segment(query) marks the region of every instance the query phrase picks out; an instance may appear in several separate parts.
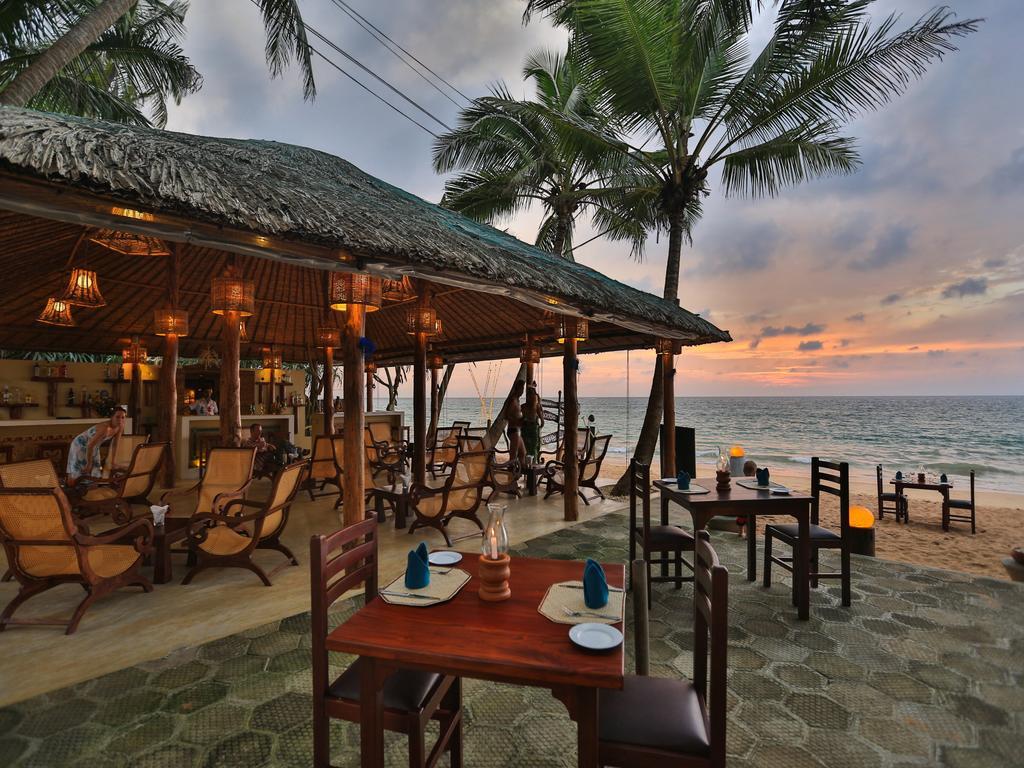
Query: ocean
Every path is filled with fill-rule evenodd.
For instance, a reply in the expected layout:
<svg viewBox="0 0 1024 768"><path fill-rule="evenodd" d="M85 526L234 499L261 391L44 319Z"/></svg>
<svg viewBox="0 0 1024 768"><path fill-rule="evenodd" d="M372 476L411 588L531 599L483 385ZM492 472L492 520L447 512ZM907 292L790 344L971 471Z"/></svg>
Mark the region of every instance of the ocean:
<svg viewBox="0 0 1024 768"><path fill-rule="evenodd" d="M913 473L923 466L926 471L949 474L955 481L966 478L973 467L978 488L1024 493L1024 396L936 397L689 397L677 399L676 424L695 427L698 463L713 463L719 446L724 450L737 443L761 466L791 469L810 464L811 455L850 462L852 474L859 479L873 479L875 465L881 462L888 478L898 469ZM609 452L629 456L642 423L647 398L580 398L582 416L593 415L598 434L613 434ZM479 398L446 398L440 423L464 419L476 424L486 423ZM411 398L399 398L398 407L412 414Z"/></svg>

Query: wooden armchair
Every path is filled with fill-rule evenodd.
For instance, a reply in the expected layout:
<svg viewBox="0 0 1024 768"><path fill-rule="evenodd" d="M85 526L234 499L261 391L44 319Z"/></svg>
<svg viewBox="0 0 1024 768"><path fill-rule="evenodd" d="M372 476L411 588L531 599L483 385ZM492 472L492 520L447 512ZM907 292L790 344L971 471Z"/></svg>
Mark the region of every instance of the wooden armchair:
<svg viewBox="0 0 1024 768"><path fill-rule="evenodd" d="M387 474L387 483L382 483L376 475L368 452L364 450L363 455L364 499L364 511L366 510L373 495L374 489L379 488L393 490L395 485L395 478L394 473ZM339 468L338 481L339 487L343 490L347 469L344 465L345 460L344 451L344 441L343 436L335 436L332 443L336 464ZM344 495L342 491L335 502L335 509L341 508L344 502Z"/></svg>
<svg viewBox="0 0 1024 768"><path fill-rule="evenodd" d="M302 478L307 469L306 462L300 461L283 468L274 478L271 493L265 501L253 501L235 498L225 503L219 511L195 513L189 523L189 549L196 554L196 564L186 575L181 584L186 585L201 571L214 567L240 567L254 572L266 586L271 586L271 581L261 567L252 561L252 554L257 548L273 549L282 553L295 565L299 565L292 552L279 539L287 524L290 506L300 487ZM255 511L244 515L245 507Z"/></svg>
<svg viewBox="0 0 1024 768"><path fill-rule="evenodd" d="M332 442L336 437L332 435L319 435L314 438L312 454L309 459L309 470L300 490L305 490L308 494L311 501L315 499L314 490L322 492L328 483L336 485L340 491L340 468L335 461L335 454Z"/></svg>
<svg viewBox="0 0 1024 768"><path fill-rule="evenodd" d="M162 462L168 443L138 443L125 473L117 473L110 479L92 483L84 493L76 500L75 511L81 517L108 513L116 523L123 524L132 518L131 504L144 504L148 507L151 503L148 497L156 483L162 468Z"/></svg>
<svg viewBox="0 0 1024 768"><path fill-rule="evenodd" d="M116 454L112 457L108 456L107 464L108 468L104 473L105 476L110 477L123 473L129 466L134 456L135 450L138 446L148 443L150 439L150 435L122 434L118 440Z"/></svg>
<svg viewBox="0 0 1024 768"><path fill-rule="evenodd" d="M152 591L152 585L139 571L143 555L152 548L153 528L151 521L140 519L97 536L91 536L81 531L76 524L67 498L59 488L6 488L0 489L0 538L15 577L22 587L0 616L0 631L13 624L26 624L66 626L66 635L74 633L86 610L99 598L123 586L141 586L146 593ZM14 620L12 616L19 606L32 597L63 583L79 583L87 593L67 622L44 619ZM132 544L119 544L130 536L134 536Z"/></svg>
<svg viewBox="0 0 1024 768"><path fill-rule="evenodd" d="M604 495L597 483L603 461L607 452L611 437L609 434L592 438L583 450L578 453L578 486L577 493L587 506L594 496L588 497L584 492L583 488L588 488L594 491L599 498L604 499ZM544 478L546 485L545 499L556 493L564 493L564 476L565 464L560 461L550 461L545 465Z"/></svg>
<svg viewBox="0 0 1024 768"><path fill-rule="evenodd" d="M204 513L221 513L226 502L243 497L252 479L252 473L255 457L255 448L236 448L218 447L210 450L204 475L198 483L191 487L166 491L161 497L161 504L169 504L173 498L189 495L195 493L197 497L195 506L188 516ZM180 518L187 515L172 515ZM172 504L171 513L176 511Z"/></svg>
<svg viewBox="0 0 1024 768"><path fill-rule="evenodd" d="M360 722L361 662L357 659L335 679L331 675L326 640L330 630L329 614L333 605L351 590L363 585L365 604L378 598L378 545L377 522L371 518L328 535L314 535L310 543L311 588L313 726L313 768L330 768L330 719L356 723ZM410 768L433 768L447 751L452 768L462 768L462 732L461 679L423 670L400 669L391 674L383 684L383 729L408 735L408 760ZM431 720L439 721L437 740L428 753L426 741L426 729Z"/></svg>
<svg viewBox="0 0 1024 768"><path fill-rule="evenodd" d="M434 477L444 473L453 468L458 454L458 439L470 427L470 423L465 421L454 421L452 427L438 430L435 439L434 445L430 447L430 459L428 463L428 468Z"/></svg>
<svg viewBox="0 0 1024 768"><path fill-rule="evenodd" d="M492 491L489 497L497 493L504 493L518 497L522 495L519 481L522 476L522 470L518 461L498 458L500 453L494 443L489 437L487 428L472 428L459 437L459 453L473 453L483 451L489 451L491 455L489 480ZM507 451L503 454L508 457Z"/></svg>
<svg viewBox="0 0 1024 768"><path fill-rule="evenodd" d="M463 452L458 455L454 469L442 487L436 489L415 483L410 489L410 506L416 516L409 529L410 533L418 527L432 527L442 534L448 546L453 546L447 531L448 522L456 516L475 522L482 531L484 526L476 512L483 501L484 492L490 485L490 464L492 455L490 451L475 452Z"/></svg>
<svg viewBox="0 0 1024 768"><path fill-rule="evenodd" d="M651 677L647 675L648 637L642 573L633 579L634 612L644 624L635 630L637 675L627 675L622 690L600 689L598 764L626 768L726 768L726 756L728 619L727 612L728 571L720 563L705 531L701 533L696 543L695 562L693 671L691 680Z"/></svg>
<svg viewBox="0 0 1024 768"><path fill-rule="evenodd" d="M382 422L375 422L367 425L364 431L364 439L368 461L374 476L386 473L389 483L394 484L396 476L403 474L406 467L406 444L402 441L396 441L392 439L390 425Z"/></svg>
<svg viewBox="0 0 1024 768"><path fill-rule="evenodd" d="M60 487L60 480L51 459L35 459L27 461L0 464L0 488L56 488ZM13 572L9 566L0 580L7 582L13 578Z"/></svg>

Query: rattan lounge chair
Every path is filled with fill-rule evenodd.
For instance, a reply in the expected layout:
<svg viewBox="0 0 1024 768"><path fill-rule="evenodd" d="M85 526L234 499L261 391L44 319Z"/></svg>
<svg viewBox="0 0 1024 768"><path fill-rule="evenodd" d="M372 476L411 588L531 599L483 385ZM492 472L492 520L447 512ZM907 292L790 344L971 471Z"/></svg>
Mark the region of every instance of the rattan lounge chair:
<svg viewBox="0 0 1024 768"><path fill-rule="evenodd" d="M490 464L492 453L488 451L474 452L459 452L454 468L442 487L436 488L415 484L410 489L410 505L415 517L409 528L409 532L421 527L429 527L440 531L448 546L453 545L446 527L452 518L459 517L473 521L482 531L483 525L476 512L483 501L484 492L490 485Z"/></svg>
<svg viewBox="0 0 1024 768"><path fill-rule="evenodd" d="M91 486L75 501L75 512L81 517L104 514L110 514L115 523L124 524L132 518L131 504L152 505L148 497L156 483L161 470L167 443L139 443L134 450L132 457L125 472L116 474L113 478L99 481Z"/></svg>
<svg viewBox="0 0 1024 768"><path fill-rule="evenodd" d="M242 498L251 481L255 454L255 448L238 448L216 447L209 452L205 474L197 484L188 488L167 490L161 497L161 503L168 504L173 498L196 493L197 499L194 507L187 515L173 514L178 511L172 506L170 513L177 517L191 517L195 514L222 512L225 504L233 499Z"/></svg>

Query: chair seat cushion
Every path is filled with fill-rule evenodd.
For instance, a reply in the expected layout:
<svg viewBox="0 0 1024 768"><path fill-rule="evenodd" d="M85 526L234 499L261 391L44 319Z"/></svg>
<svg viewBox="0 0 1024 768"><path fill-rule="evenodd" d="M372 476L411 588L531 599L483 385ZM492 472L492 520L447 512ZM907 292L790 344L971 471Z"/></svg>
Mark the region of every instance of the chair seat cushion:
<svg viewBox="0 0 1024 768"><path fill-rule="evenodd" d="M205 552L214 555L226 556L239 553L252 543L252 538L242 535L226 525L216 525L209 529L206 539L199 544L199 548Z"/></svg>
<svg viewBox="0 0 1024 768"><path fill-rule="evenodd" d="M658 550L675 549L694 549L694 540L691 534L678 526L670 525L656 525L649 528L649 538L652 549ZM642 538L642 529L638 529L638 533Z"/></svg>
<svg viewBox="0 0 1024 768"><path fill-rule="evenodd" d="M644 676L626 676L623 690L601 690L599 694L599 737L602 742L650 747L688 755L705 756L710 755L710 741L704 721L696 690L688 681Z"/></svg>
<svg viewBox="0 0 1024 768"><path fill-rule="evenodd" d="M122 574L134 565L141 558L141 554L132 546L126 545L98 545L87 547L85 551L89 565L96 574L103 578L111 578Z"/></svg>
<svg viewBox="0 0 1024 768"><path fill-rule="evenodd" d="M811 541L837 541L841 540L841 536L833 531L811 523L809 533ZM785 524L773 524L766 526L766 532L769 528L783 537L795 540L799 537L799 526L795 523L789 523Z"/></svg>
<svg viewBox="0 0 1024 768"><path fill-rule="evenodd" d="M897 502L900 496L894 493L883 493L880 498L884 501L889 502Z"/></svg>
<svg viewBox="0 0 1024 768"><path fill-rule="evenodd" d="M443 679L441 674L423 671L399 669L386 680L383 688L384 708L414 712L422 709L433 692ZM357 658L335 681L330 687L328 693L333 698L357 702L360 700L360 675L361 661Z"/></svg>
<svg viewBox="0 0 1024 768"><path fill-rule="evenodd" d="M970 500L950 499L948 503L949 508L970 510L972 508L972 504Z"/></svg>
<svg viewBox="0 0 1024 768"><path fill-rule="evenodd" d="M82 498L86 501L102 501L117 498L118 495L117 490L109 486L100 486L89 489Z"/></svg>

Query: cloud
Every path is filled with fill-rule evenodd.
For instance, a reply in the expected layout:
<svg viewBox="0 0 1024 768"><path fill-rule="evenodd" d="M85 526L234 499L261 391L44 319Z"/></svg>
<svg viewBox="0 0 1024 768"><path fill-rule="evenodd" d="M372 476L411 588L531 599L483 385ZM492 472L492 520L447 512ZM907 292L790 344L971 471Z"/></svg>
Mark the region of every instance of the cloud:
<svg viewBox="0 0 1024 768"><path fill-rule="evenodd" d="M838 347L845 348L849 346L852 342L852 340L847 338L842 338L844 339L840 339Z"/></svg>
<svg viewBox="0 0 1024 768"><path fill-rule="evenodd" d="M991 188L997 195L1006 195L1024 193L1024 145L1013 151L1009 160L1004 164L996 168L990 175L989 180Z"/></svg>
<svg viewBox="0 0 1024 768"><path fill-rule="evenodd" d="M866 320L866 313L860 312L849 316L845 318L847 322L862 323Z"/></svg>
<svg viewBox="0 0 1024 768"><path fill-rule="evenodd" d="M984 267L991 269L996 269L1004 266L1008 263L1008 259L1004 257L993 257L986 260L983 264Z"/></svg>
<svg viewBox="0 0 1024 768"><path fill-rule="evenodd" d="M926 352L928 357L932 357L932 358L944 356L948 350L942 349L931 349Z"/></svg>
<svg viewBox="0 0 1024 768"><path fill-rule="evenodd" d="M903 295L900 293L893 293L886 296L882 299L880 303L884 306L891 305L896 303L903 299Z"/></svg>
<svg viewBox="0 0 1024 768"><path fill-rule="evenodd" d="M817 351L823 349L823 342L819 340L813 340L800 343L796 350L802 352L813 351Z"/></svg>
<svg viewBox="0 0 1024 768"><path fill-rule="evenodd" d="M751 349L756 349L759 345L761 341L760 337L756 336L750 340L749 347Z"/></svg>
<svg viewBox="0 0 1024 768"><path fill-rule="evenodd" d="M707 242L713 243L712 248L705 252L699 266L692 270L688 270L688 274L697 274L701 277L763 271L771 266L781 239L781 231L777 225L771 222L755 222L740 223L730 222L726 231L712 234Z"/></svg>
<svg viewBox="0 0 1024 768"><path fill-rule="evenodd" d="M787 335L808 336L822 333L825 329L825 325L816 323L809 323L799 327L791 325L780 327L766 326L761 329L760 336L763 338L769 338Z"/></svg>
<svg viewBox="0 0 1024 768"><path fill-rule="evenodd" d="M943 289L942 294L943 298L962 298L966 296L986 294L988 286L987 279L983 277L981 278L968 278L958 283L952 284Z"/></svg>
<svg viewBox="0 0 1024 768"><path fill-rule="evenodd" d="M915 228L902 224L890 225L879 237L871 253L867 256L850 262L850 268L859 271L870 271L884 268L905 260L911 253L911 236Z"/></svg>

